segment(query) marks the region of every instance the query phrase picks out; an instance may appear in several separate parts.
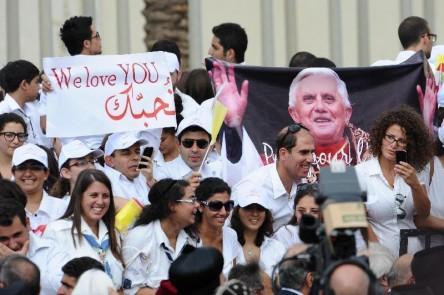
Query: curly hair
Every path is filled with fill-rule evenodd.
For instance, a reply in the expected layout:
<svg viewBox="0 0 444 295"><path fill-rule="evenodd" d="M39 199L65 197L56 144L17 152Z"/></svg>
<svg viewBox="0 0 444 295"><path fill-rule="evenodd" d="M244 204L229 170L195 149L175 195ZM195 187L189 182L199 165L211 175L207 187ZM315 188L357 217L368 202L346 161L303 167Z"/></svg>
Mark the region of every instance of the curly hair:
<svg viewBox="0 0 444 295"><path fill-rule="evenodd" d="M429 135L428 130L419 113L409 106L403 105L398 109L383 112L375 122L370 132L370 149L373 156L377 157L381 156L383 140L386 134L387 129L393 125L398 125L405 131L407 142L406 150L408 151L407 156L407 162L415 168L419 172L424 168L432 157L433 153L433 145L431 137Z"/></svg>
<svg viewBox="0 0 444 295"><path fill-rule="evenodd" d="M266 214L264 222L260 227L257 234L255 241L255 246L260 247L265 239L265 237L270 237L273 232L273 222L272 215L270 211L266 209ZM239 214L240 207L239 205L234 208L231 219L231 227L237 232L238 241L242 246L245 244L244 229L244 225L241 220Z"/></svg>

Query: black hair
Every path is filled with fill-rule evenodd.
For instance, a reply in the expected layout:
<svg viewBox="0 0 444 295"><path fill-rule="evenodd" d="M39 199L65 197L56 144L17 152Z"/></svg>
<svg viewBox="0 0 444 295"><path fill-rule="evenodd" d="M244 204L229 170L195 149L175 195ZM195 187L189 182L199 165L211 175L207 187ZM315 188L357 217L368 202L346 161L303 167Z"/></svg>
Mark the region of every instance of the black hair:
<svg viewBox="0 0 444 295"><path fill-rule="evenodd" d="M19 88L23 80L29 83L36 77L40 75L39 69L32 63L28 61L24 60L15 60L17 61L8 62L0 71L0 86L4 89L5 93L11 93L15 91Z"/></svg>
<svg viewBox="0 0 444 295"><path fill-rule="evenodd" d="M231 189L229 185L225 181L220 178L214 177L210 177L202 180L199 185L196 189L195 194L198 201L206 201L215 194L220 193L228 193L229 197L231 194ZM200 223L202 220L202 214L199 210L196 214L196 223Z"/></svg>
<svg viewBox="0 0 444 295"><path fill-rule="evenodd" d="M65 264L62 268L63 273L68 276L73 277L77 279L85 272L91 269L98 269L104 271L105 271L104 266L98 261L97 260L90 257L84 256L85 257L80 257L72 259Z"/></svg>
<svg viewBox="0 0 444 295"><path fill-rule="evenodd" d="M10 200L8 199L14 200L21 204L25 208L27 203L27 198L25 193L22 190L16 183L9 180L3 179L0 176L0 200Z"/></svg>
<svg viewBox="0 0 444 295"><path fill-rule="evenodd" d="M16 282L23 282L29 295L36 295L40 294L40 271L37 265L28 258L24 256L20 255L12 255L5 258L2 265L0 272L0 279L6 287L11 286Z"/></svg>
<svg viewBox="0 0 444 295"><path fill-rule="evenodd" d="M27 133L27 127L26 123L22 117L15 113L11 113L13 112L9 113L6 113L0 114L0 131L3 131L6 125L7 124L13 122L11 123L16 123L22 125L23 128L25 133Z"/></svg>
<svg viewBox="0 0 444 295"><path fill-rule="evenodd" d="M17 216L22 224L25 226L27 225L26 220L26 216L25 207L17 201L13 199L0 199L0 225L3 226L8 226L12 225L13 221L13 219Z"/></svg>
<svg viewBox="0 0 444 295"><path fill-rule="evenodd" d="M300 51L302 52L298 52L293 55L289 63L289 67L309 67L313 61L316 57L316 56L311 53L304 51Z"/></svg>
<svg viewBox="0 0 444 295"><path fill-rule="evenodd" d="M175 54L178 60L180 66L181 62L181 52L176 42L169 40L167 40L163 39L165 40L159 40L157 41L152 45L151 52L162 51L171 53Z"/></svg>
<svg viewBox="0 0 444 295"><path fill-rule="evenodd" d="M410 16L402 21L398 28L398 33L399 39L404 49L406 49L412 45L418 43L422 35L429 33L429 28L428 24L426 20L420 17L414 16Z"/></svg>
<svg viewBox="0 0 444 295"><path fill-rule="evenodd" d="M212 85L208 73L205 69L193 69L187 76L185 82L184 89L184 93L190 96L199 104L208 99L214 97L214 93Z"/></svg>
<svg viewBox="0 0 444 295"><path fill-rule="evenodd" d="M332 61L329 59L322 57L318 57L314 59L313 59L311 63L310 62L309 67L321 67L332 68L336 68L336 64Z"/></svg>
<svg viewBox="0 0 444 295"><path fill-rule="evenodd" d="M248 38L246 33L244 29L239 24L233 23L223 23L219 25L212 28L212 33L219 39L220 43L224 49L224 53L230 49L233 49L235 52L236 62L240 63L244 62L244 56L247 49L248 42Z"/></svg>
<svg viewBox="0 0 444 295"><path fill-rule="evenodd" d="M281 148L285 148L290 152L292 148L297 145L297 134L302 130L299 130L295 132L291 132L291 127L293 124L292 125L285 127L278 132L275 143L277 160L279 160L280 156L279 155L279 151ZM299 125L301 129L305 129L303 130L309 131L310 130L301 124L302 123L295 122L295 125Z"/></svg>
<svg viewBox="0 0 444 295"><path fill-rule="evenodd" d="M65 45L70 55L75 55L80 54L83 49L83 42L86 40L91 40L92 30L91 31L92 21L92 17L82 16L74 16L65 21L63 25L60 29L60 35L61 39Z"/></svg>
<svg viewBox="0 0 444 295"><path fill-rule="evenodd" d="M267 209L265 209L266 214L264 222L258 230L254 243L258 247L260 247L265 239L265 237L270 237L273 232L273 221L271 212ZM244 230L244 226L240 219L239 212L240 208L239 205L234 208L231 219L231 227L236 231L239 243L243 246L245 243Z"/></svg>
<svg viewBox="0 0 444 295"><path fill-rule="evenodd" d="M46 152L47 156L48 164L48 168L49 174L47 179L44 183L44 188L47 192L51 191L53 187L57 181L59 176L58 162L55 156L53 151L45 146L38 144L36 145Z"/></svg>
<svg viewBox="0 0 444 295"><path fill-rule="evenodd" d="M313 185L309 185L305 188L297 191L293 205L293 210L295 210L297 205L303 197L310 196L314 198L319 194L319 189L315 188ZM289 222L287 223L290 225L295 225L297 224L297 220L295 214L293 214L293 215Z"/></svg>

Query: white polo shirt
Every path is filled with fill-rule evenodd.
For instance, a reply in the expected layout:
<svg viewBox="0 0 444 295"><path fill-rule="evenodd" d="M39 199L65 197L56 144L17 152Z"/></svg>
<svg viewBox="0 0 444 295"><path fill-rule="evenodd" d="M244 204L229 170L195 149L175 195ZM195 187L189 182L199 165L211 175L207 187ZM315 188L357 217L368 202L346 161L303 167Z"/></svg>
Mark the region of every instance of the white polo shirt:
<svg viewBox="0 0 444 295"><path fill-rule="evenodd" d="M287 193L278 174L276 167L276 162L268 165L261 167L244 178L234 186L232 195L236 195L236 190L239 190L243 186L247 185L259 188L264 195L267 196L273 218L273 230L275 231L289 222L294 213L293 207L298 185L294 182L291 189L290 194Z"/></svg>
<svg viewBox="0 0 444 295"><path fill-rule="evenodd" d="M71 233L71 229L73 224L72 219L64 219L55 221L47 225L43 237L51 241L70 254L70 259L85 256L93 258L104 264L105 269L110 276L116 289L121 288L124 268L121 262L115 257L110 249L103 253L91 246L84 237L84 234L90 235L95 237L96 241L100 244L109 238L107 227L102 220L99 223L99 235L97 238L86 222L81 217L81 234L79 235L76 230L74 232L75 244ZM120 240L118 232L116 231L117 242L121 241Z"/></svg>
<svg viewBox="0 0 444 295"><path fill-rule="evenodd" d="M158 288L161 280L168 279L168 271L171 264L181 253L185 245L189 244L197 247L196 241L189 236L184 230L181 230L177 238L176 245L176 249L172 248L166 235L161 227L160 221L158 220L145 225L136 226L128 232L126 239L124 239L122 250L124 260L126 264L126 268L124 276L124 294L133 295L142 287Z"/></svg>
<svg viewBox="0 0 444 295"><path fill-rule="evenodd" d="M174 160L169 162L165 162L160 165L154 165L153 173L156 180L162 180L160 179L170 178L178 180L187 178L193 171L185 162L180 155ZM202 177L204 179L210 177L215 177L222 178L222 163L219 157L216 159L207 159L204 164L201 171Z"/></svg>
<svg viewBox="0 0 444 295"><path fill-rule="evenodd" d="M51 146L51 140L46 137L41 129L40 125L39 102L37 101L29 102L25 103L22 109L15 100L8 94L6 94L3 101L0 102L0 114L12 112L22 117L26 123L27 127L28 138L27 142L29 143L40 144L49 147Z"/></svg>
<svg viewBox="0 0 444 295"><path fill-rule="evenodd" d="M47 224L60 218L66 211L69 202L63 199L57 198L50 196L43 190L43 196L39 207L37 211L32 213L25 208L26 215L29 219L31 228L34 231L39 231L38 227L47 225Z"/></svg>
<svg viewBox="0 0 444 295"><path fill-rule="evenodd" d="M141 204L145 205L149 204L148 196L149 188L146 182L146 179L141 172L134 180L130 180L124 175L120 172L106 165L103 170L110 180L112 185L113 195L119 197L126 199L136 198Z"/></svg>
<svg viewBox="0 0 444 295"><path fill-rule="evenodd" d="M222 252L224 260L223 275L224 273L225 278L228 278L228 273L239 261L242 250L242 247L238 241L237 237L237 233L230 227L224 226L222 229ZM200 240L197 247L202 247L207 245L203 245L202 240Z"/></svg>
<svg viewBox="0 0 444 295"><path fill-rule="evenodd" d="M376 234L380 243L389 249L391 253L394 257L399 257L400 233L400 229L416 229L413 219L415 212L411 188L404 181L400 176L396 175L394 185L394 189L389 185L382 172L378 159L374 157L360 164L355 167L360 184L362 189L367 192L367 199L366 206L368 213L368 220ZM408 243L408 253L413 254L421 249L418 238L409 238ZM400 208L405 213L405 217L399 218L397 217L399 213L396 197L397 192L405 197ZM422 185L425 183L422 175L417 175Z"/></svg>
<svg viewBox="0 0 444 295"><path fill-rule="evenodd" d="M56 293L59 287L63 275L62 268L70 259L69 253L60 250L58 246L50 241L42 238L30 232L29 237L29 249L26 256L38 266L40 270L41 295L52 295Z"/></svg>
<svg viewBox="0 0 444 295"><path fill-rule="evenodd" d="M269 237L265 237L264 241L260 247L260 255L259 264L261 268L268 276L272 277L272 272L275 265L278 264L285 254L286 250L285 246L279 241ZM247 264L247 260L245 258L243 251L241 251L239 262L241 264Z"/></svg>

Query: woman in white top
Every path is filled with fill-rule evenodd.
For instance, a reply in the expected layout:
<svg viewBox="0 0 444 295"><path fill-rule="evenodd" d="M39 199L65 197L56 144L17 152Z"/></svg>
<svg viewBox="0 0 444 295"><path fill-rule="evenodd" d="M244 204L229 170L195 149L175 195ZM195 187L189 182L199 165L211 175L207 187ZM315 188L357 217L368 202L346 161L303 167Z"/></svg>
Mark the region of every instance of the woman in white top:
<svg viewBox="0 0 444 295"><path fill-rule="evenodd" d="M400 229L415 229L414 216L427 217L430 212L430 203L425 186L428 182L416 173L424 169L432 155L432 143L425 125L420 115L411 108L404 106L399 109L383 113L375 122L370 133L371 150L373 158L356 166L358 178L363 190L367 192L367 199L366 206L368 214L368 220L380 243L389 249L394 257L399 257L400 235ZM408 238L409 253L413 253L421 249L417 238ZM396 154L397 150L405 150L407 154L406 161L396 162Z"/></svg>
<svg viewBox="0 0 444 295"><path fill-rule="evenodd" d="M103 263L106 273L112 278L115 288L120 289L122 285L123 271L123 262L118 234L114 227L115 219L115 211L113 198L111 184L107 176L100 170L87 169L81 172L77 182L72 193L68 207L61 219L51 223L47 227L43 237L50 239L71 254L72 258L84 256L88 256L97 260Z"/></svg>
<svg viewBox="0 0 444 295"><path fill-rule="evenodd" d="M200 240L199 246L212 247L216 248L223 254L224 262L223 274L227 277L231 268L235 266L242 249L238 241L236 232L231 228L224 226L225 222L234 206L234 201L230 200L231 190L227 183L220 178L210 178L202 180L196 190L196 197L200 204L199 213L196 217L196 224L197 230Z"/></svg>
<svg viewBox="0 0 444 295"><path fill-rule="evenodd" d="M20 146L26 141L28 137L26 124L22 117L14 113L5 113L0 115L0 177L10 180L12 179L12 157L15 149Z"/></svg>
<svg viewBox="0 0 444 295"><path fill-rule="evenodd" d="M67 202L63 200L50 196L45 190L47 180L49 175L48 158L46 151L36 145L27 143L15 149L12 160L12 170L15 181L26 195L27 199L25 210L30 222L31 229L36 233L41 234L48 223L61 217L67 208Z"/></svg>
<svg viewBox="0 0 444 295"><path fill-rule="evenodd" d="M431 204L431 214L426 218L416 218L415 222L417 226L443 232L444 228L444 200L443 196L444 190L444 144L441 138L437 138L435 144L435 155L430 163L429 190L429 196ZM444 245L444 235L436 234L431 236L431 247L434 247ZM438 122L444 122L444 108L439 108L438 115ZM440 129L444 129L444 125L441 125Z"/></svg>
<svg viewBox="0 0 444 295"><path fill-rule="evenodd" d="M183 180L175 180L166 178L154 184L149 191L148 198L151 204L144 207L142 214L123 242L123 255L126 265L124 284L125 294L135 294L142 295L155 293L162 280L168 279L168 271L171 264L180 254L185 245L189 244L196 247L197 243L190 228L194 223L199 204L194 195L194 190L189 183Z"/></svg>
<svg viewBox="0 0 444 295"><path fill-rule="evenodd" d="M295 197L294 204L294 214L292 218L287 225L283 226L274 234L274 238L283 243L287 249L293 245L299 243L303 243L299 237L299 226L297 225L301 222L302 215L306 214L314 216L315 218L319 218L319 205L315 201L315 196L319 193L318 184L303 184L298 186L297 193Z"/></svg>
<svg viewBox="0 0 444 295"><path fill-rule="evenodd" d="M242 245L242 251L239 259L239 263L244 264L253 261L257 261L265 273L271 277L273 267L281 260L284 255L286 250L284 245L280 242L270 237L273 231L273 224L272 217L267 200L264 196L262 196L260 191L253 189L244 195L235 197L239 204L234 208L231 220L231 227L236 231L239 243Z"/></svg>

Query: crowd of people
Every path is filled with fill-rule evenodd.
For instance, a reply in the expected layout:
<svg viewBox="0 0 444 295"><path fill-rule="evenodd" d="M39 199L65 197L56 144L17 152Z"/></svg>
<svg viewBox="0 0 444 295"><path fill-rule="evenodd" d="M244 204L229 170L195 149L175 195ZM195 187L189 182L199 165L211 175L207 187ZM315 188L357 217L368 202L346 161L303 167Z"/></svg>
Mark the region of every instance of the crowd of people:
<svg viewBox="0 0 444 295"><path fill-rule="evenodd" d="M443 193L444 153L444 101L437 100L438 86L420 96L421 113L411 107L403 106L383 112L367 133L350 124L351 108L345 84L332 69L336 67L332 61L304 52L296 53L288 66L302 68L290 85L288 110L294 124L285 126L275 135L275 163L263 166L258 154L248 149L249 140L241 122L247 105L248 81L241 83L239 92L235 83L225 83L232 71L225 65L244 63L248 40L245 30L236 23L224 23L214 27L208 54L217 60L212 71L197 69L182 73L180 49L173 41L159 40L151 50L166 52L174 92L177 127L66 138L46 138L47 93L53 91L50 81L35 65L25 60L10 61L0 70L0 85L4 96L0 103L0 294L305 294L373 294L438 294L443 288L444 239L438 232L444 229ZM339 151L348 158L335 157L354 167L360 186L367 194L365 205L368 227L354 233L357 257L342 258L316 271L310 262L314 249L299 236L301 220L309 215L318 223L323 223L323 207L319 204L320 186L308 176L320 152L338 155ZM76 16L65 21L60 30L60 36L70 55L101 55L101 38L90 17ZM419 50L429 59L437 37L423 18L409 17L399 25L399 38L404 49L394 61L379 61L372 66L400 63ZM219 99L228 109L220 135L213 146L211 109L216 91L220 91ZM129 228L119 231L116 226L116 214L132 201L144 208ZM401 251L401 231L418 229L435 230L429 250L420 237L408 238L407 254ZM436 127L429 124L436 108L437 114ZM430 108L424 99L432 100L435 106ZM357 150L364 138L368 145ZM400 150L405 158L396 159Z"/></svg>

